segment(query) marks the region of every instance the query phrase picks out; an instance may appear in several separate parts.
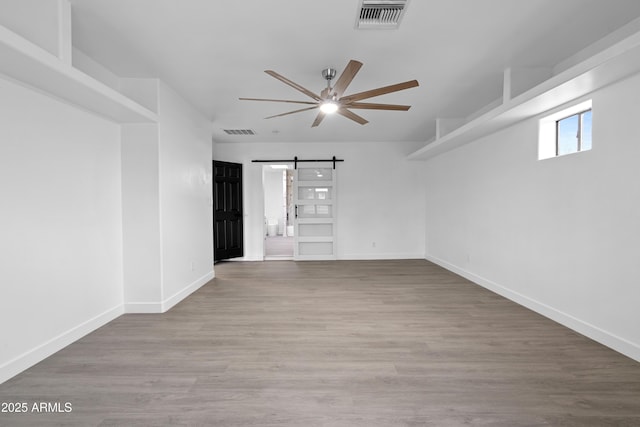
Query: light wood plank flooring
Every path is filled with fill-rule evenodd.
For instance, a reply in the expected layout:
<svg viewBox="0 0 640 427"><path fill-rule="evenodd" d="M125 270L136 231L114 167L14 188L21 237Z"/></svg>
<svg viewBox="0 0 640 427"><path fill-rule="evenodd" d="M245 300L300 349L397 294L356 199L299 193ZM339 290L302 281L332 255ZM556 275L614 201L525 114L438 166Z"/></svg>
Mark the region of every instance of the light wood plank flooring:
<svg viewBox="0 0 640 427"><path fill-rule="evenodd" d="M71 402L71 414L0 414L1 426L73 425L82 426L445 426L640 426L640 364L424 260L402 260L396 261L274 262L231 262L216 264L216 278L165 315L124 315L0 386L0 402Z"/></svg>

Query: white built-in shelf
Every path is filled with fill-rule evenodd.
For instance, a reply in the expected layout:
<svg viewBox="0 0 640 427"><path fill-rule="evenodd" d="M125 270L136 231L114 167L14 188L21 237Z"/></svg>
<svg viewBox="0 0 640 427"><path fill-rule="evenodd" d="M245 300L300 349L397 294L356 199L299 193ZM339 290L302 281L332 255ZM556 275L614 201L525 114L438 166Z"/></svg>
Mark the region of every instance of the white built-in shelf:
<svg viewBox="0 0 640 427"><path fill-rule="evenodd" d="M556 107L584 96L598 89L640 72L640 33L636 33L593 56L557 74L519 95L505 100L498 106L432 141L408 156L412 160L426 160L459 147L512 125L522 120L536 116Z"/></svg>
<svg viewBox="0 0 640 427"><path fill-rule="evenodd" d="M119 123L132 123L157 122L157 114L140 105L126 96L59 59L59 58L4 27L0 25L0 73L20 83L37 89L45 93Z"/></svg>

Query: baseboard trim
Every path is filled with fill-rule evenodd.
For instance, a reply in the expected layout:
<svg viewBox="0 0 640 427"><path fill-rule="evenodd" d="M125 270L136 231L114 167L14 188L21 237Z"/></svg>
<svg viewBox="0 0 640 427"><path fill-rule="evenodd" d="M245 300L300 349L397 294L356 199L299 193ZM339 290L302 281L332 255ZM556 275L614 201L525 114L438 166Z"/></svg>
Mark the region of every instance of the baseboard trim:
<svg viewBox="0 0 640 427"><path fill-rule="evenodd" d="M124 309L126 314L157 314L162 313L162 302L136 302L134 303L124 303Z"/></svg>
<svg viewBox="0 0 640 427"><path fill-rule="evenodd" d="M591 324L517 292L511 290L490 280L475 274L434 256L426 255L426 260L438 265L504 297L546 317L583 335L618 352L635 360L640 362L640 345L636 344Z"/></svg>
<svg viewBox="0 0 640 427"><path fill-rule="evenodd" d="M215 277L213 269L207 273L183 289L179 291L170 297L166 299L162 302L162 313L167 311L194 292L211 280Z"/></svg>
<svg viewBox="0 0 640 427"><path fill-rule="evenodd" d="M364 253L360 254L356 253L357 254L348 254L338 255L337 259L340 260L392 260L415 259L424 259L425 255L423 253L417 254L419 253Z"/></svg>
<svg viewBox="0 0 640 427"><path fill-rule="evenodd" d="M189 285L163 301L153 302L128 302L124 304L125 313L130 314L159 314L167 311L215 277L214 271L212 270Z"/></svg>
<svg viewBox="0 0 640 427"><path fill-rule="evenodd" d="M112 321L124 313L124 309L123 305L118 305L64 332L42 344L5 363L0 366L0 384L29 368L97 329Z"/></svg>
<svg viewBox="0 0 640 427"><path fill-rule="evenodd" d="M414 259L425 259L424 253L365 253L359 254L345 254L336 256L336 260L391 260ZM292 257L244 257L240 258L236 258L225 260L226 261L247 262L285 260L293 260Z"/></svg>

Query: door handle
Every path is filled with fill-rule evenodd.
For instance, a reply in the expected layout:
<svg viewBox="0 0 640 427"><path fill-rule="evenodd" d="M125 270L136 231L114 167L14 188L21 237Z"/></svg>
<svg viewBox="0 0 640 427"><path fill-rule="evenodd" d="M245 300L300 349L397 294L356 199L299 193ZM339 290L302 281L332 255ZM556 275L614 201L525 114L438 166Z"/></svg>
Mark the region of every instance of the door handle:
<svg viewBox="0 0 640 427"><path fill-rule="evenodd" d="M295 208L295 218L298 218L298 206L296 203Z"/></svg>

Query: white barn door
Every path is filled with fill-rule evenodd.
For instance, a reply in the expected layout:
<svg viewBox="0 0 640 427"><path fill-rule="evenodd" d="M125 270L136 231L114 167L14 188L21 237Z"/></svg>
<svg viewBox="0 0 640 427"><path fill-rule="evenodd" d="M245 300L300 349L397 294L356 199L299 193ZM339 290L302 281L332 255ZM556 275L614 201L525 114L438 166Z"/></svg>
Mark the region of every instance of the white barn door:
<svg viewBox="0 0 640 427"><path fill-rule="evenodd" d="M294 173L294 200L295 208L294 231L295 240L294 247L294 260L336 260L336 254L336 170L330 162L325 166L321 163L311 166L298 166Z"/></svg>

